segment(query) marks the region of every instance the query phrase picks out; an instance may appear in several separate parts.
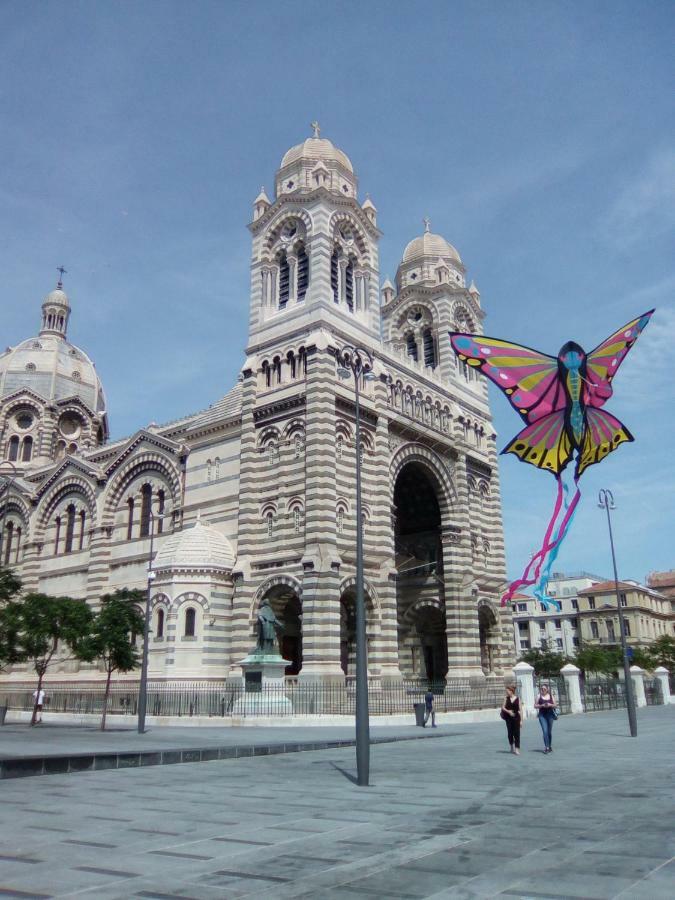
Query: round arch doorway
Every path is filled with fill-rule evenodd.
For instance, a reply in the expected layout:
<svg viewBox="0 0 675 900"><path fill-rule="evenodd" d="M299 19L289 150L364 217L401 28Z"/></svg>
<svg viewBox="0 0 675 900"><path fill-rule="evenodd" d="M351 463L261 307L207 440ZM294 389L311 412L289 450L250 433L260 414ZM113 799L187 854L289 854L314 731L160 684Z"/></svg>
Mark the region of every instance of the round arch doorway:
<svg viewBox="0 0 675 900"><path fill-rule="evenodd" d="M279 651L283 659L290 661L285 670L285 675L298 675L302 668L302 610L301 603L296 593L286 585L282 584L273 587L265 593L264 599L268 599L275 614L284 626L279 639Z"/></svg>
<svg viewBox="0 0 675 900"><path fill-rule="evenodd" d="M441 515L435 484L430 473L422 463L413 460L402 468L397 478L394 490L395 540L395 556L397 572L397 612L399 624L399 666L403 676L438 681L446 677L448 669L444 589L442 564Z"/></svg>

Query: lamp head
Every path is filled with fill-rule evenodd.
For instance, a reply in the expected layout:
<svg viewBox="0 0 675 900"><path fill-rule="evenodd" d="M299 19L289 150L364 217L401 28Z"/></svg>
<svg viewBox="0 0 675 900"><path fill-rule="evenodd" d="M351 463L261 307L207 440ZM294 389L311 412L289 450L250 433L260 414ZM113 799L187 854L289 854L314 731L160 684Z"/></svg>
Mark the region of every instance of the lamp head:
<svg viewBox="0 0 675 900"><path fill-rule="evenodd" d="M339 378L345 380L350 378L352 374L351 370L345 366L338 366L337 370L337 374Z"/></svg>

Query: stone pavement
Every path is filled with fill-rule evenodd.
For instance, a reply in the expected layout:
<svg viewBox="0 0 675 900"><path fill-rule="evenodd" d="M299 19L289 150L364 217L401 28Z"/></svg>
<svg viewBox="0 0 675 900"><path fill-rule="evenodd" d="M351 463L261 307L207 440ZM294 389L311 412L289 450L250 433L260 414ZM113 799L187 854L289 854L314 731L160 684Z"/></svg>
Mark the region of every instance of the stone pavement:
<svg viewBox="0 0 675 900"><path fill-rule="evenodd" d="M352 748L171 766L8 780L0 784L0 897L160 898L207 900L225 898L351 900L355 898L615 898L657 900L675 895L674 762L675 707L651 707L639 710L639 737L630 739L624 710L561 718L554 727L554 754L544 755L537 721L525 725L522 756L508 755L501 721L450 730L438 739L381 744L372 747L371 788L358 788L351 780L355 756Z"/></svg>

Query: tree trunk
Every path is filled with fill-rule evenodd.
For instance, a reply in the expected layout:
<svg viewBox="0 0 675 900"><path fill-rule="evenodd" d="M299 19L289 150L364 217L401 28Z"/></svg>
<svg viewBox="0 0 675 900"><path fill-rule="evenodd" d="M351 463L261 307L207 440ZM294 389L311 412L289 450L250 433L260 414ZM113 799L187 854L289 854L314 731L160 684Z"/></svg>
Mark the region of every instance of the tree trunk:
<svg viewBox="0 0 675 900"><path fill-rule="evenodd" d="M100 730L105 730L108 703L112 670L110 667L108 667L105 691L103 701L103 706L101 723Z"/></svg>

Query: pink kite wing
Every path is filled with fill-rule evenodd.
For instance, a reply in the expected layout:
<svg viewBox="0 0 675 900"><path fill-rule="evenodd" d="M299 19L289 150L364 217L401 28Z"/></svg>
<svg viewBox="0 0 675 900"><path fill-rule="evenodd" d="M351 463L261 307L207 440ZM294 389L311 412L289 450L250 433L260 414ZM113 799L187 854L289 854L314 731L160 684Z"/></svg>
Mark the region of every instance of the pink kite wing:
<svg viewBox="0 0 675 900"><path fill-rule="evenodd" d="M543 417L566 407L566 395L559 377L557 359L532 349L498 339L449 331L451 345L460 360L480 371L503 391L512 405L528 424L534 423Z"/></svg>
<svg viewBox="0 0 675 900"><path fill-rule="evenodd" d="M623 360L643 330L649 322L654 310L653 309L628 323L610 336L591 352L587 355L587 384L585 394L585 402L587 406L601 407L612 394L611 382Z"/></svg>

